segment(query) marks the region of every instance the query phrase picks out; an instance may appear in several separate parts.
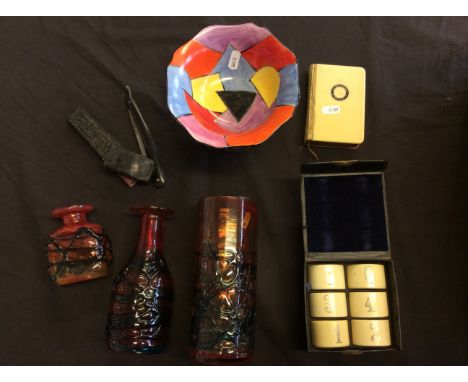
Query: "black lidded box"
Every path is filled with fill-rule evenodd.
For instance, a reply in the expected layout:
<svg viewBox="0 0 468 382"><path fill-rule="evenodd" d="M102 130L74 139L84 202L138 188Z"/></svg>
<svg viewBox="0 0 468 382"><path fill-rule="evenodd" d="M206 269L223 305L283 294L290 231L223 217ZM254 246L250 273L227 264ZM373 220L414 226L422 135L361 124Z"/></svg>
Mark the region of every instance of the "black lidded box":
<svg viewBox="0 0 468 382"><path fill-rule="evenodd" d="M387 161L343 161L307 163L301 166L301 189L303 224L304 258L304 289L306 326L308 351L335 351L353 353L401 349L401 340L398 299L394 266L391 254L390 246L384 174ZM349 277L352 267L358 264L376 266L384 270L386 286L381 289L351 289ZM387 306L384 316L373 318L355 317L352 309L358 305L350 306L351 294L368 296L367 292L386 294ZM313 290L309 274L311 268L320 269L334 265L343 270L344 284L335 290ZM312 316L320 307L311 307L313 301L330 302L330 292L341 295L342 302L346 298L346 314L341 314L340 318L328 318ZM366 340L367 332L360 329L367 324L371 328L385 324L390 339L383 340L384 345L359 344L363 335ZM337 336L339 345L334 346L322 345L327 338L320 328L330 323L336 326L333 336ZM368 299L362 308L366 309L365 314L374 314L372 303ZM379 333L375 332L372 338L380 339ZM352 304L358 304L355 299ZM344 333L347 327L349 333Z"/></svg>

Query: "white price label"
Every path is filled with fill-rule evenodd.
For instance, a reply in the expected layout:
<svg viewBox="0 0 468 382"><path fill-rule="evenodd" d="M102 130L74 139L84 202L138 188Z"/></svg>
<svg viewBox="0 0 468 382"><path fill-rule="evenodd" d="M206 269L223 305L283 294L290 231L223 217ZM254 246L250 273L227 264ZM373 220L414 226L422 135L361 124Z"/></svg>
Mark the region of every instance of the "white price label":
<svg viewBox="0 0 468 382"><path fill-rule="evenodd" d="M241 54L239 51L235 50L233 50L230 56L230 58L228 66L231 70L237 70L240 60Z"/></svg>
<svg viewBox="0 0 468 382"><path fill-rule="evenodd" d="M325 114L336 114L340 113L341 110L340 106L336 105L333 105L329 106L323 106L322 109L322 113Z"/></svg>

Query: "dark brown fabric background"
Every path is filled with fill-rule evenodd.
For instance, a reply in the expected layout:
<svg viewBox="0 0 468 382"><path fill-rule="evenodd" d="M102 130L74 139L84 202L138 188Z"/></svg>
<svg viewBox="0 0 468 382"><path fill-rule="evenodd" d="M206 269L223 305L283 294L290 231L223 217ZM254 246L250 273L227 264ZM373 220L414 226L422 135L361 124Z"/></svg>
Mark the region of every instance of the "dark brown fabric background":
<svg viewBox="0 0 468 382"><path fill-rule="evenodd" d="M191 364L188 355L192 289L192 266L197 200L205 195L232 194L251 196L259 205L257 326L255 356L250 365L468 364L468 178L467 170L468 114L468 18L266 18L196 17L192 18L0 18L0 208L0 364L177 365ZM365 143L357 151L318 149L321 160L384 159L390 161L386 175L392 251L397 272L404 351L354 355L306 353L302 276L303 254L298 166L312 157L300 149L305 124L308 74L307 69L312 62L364 66L367 71L367 114ZM208 24L232 24L250 21L266 27L299 57L301 100L293 118L263 145L241 152L229 152L211 149L195 142L171 116L166 104L166 68L174 51ZM174 277L176 294L169 350L160 355L116 354L105 347L104 330L112 279L133 252L139 229L139 220L128 212L129 205L151 203L174 208L177 215L165 225L165 254ZM57 287L48 279L44 249L49 233L60 224L48 216L54 207L86 202L98 208L89 218L105 226L113 241L115 260L112 277L67 287ZM126 147L137 150L124 102L123 84L130 84L160 147L160 158L167 174L167 187L159 190L150 185L139 185L129 190L118 177L104 170L100 160L67 123L67 118L77 105L82 105Z"/></svg>

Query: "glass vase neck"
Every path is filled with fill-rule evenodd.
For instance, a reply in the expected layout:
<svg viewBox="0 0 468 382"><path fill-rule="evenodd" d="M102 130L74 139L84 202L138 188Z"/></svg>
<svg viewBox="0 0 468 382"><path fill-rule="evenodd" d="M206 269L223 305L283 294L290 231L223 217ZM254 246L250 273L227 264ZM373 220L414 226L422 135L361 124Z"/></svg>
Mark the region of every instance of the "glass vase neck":
<svg viewBox="0 0 468 382"><path fill-rule="evenodd" d="M141 215L141 221L140 236L137 248L137 253L147 256L151 256L157 252L161 252L162 246L162 224L164 219L172 215L172 211L164 208L151 206L144 206L140 207L131 207L131 212Z"/></svg>
<svg viewBox="0 0 468 382"><path fill-rule="evenodd" d="M51 216L57 218L61 218L64 225L71 225L88 223L87 214L95 208L91 205L72 205L72 206L54 209L51 214Z"/></svg>

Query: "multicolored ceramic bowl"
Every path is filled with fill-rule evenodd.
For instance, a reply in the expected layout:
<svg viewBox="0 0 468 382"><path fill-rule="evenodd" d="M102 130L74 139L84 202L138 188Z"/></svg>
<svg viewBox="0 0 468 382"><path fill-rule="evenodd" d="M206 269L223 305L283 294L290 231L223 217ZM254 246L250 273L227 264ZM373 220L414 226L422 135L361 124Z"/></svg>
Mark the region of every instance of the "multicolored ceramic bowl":
<svg viewBox="0 0 468 382"><path fill-rule="evenodd" d="M253 146L263 142L291 117L299 98L298 75L297 61L295 55L277 40L267 29L249 23L240 25L220 25L207 27L175 52L167 71L168 85L168 107L177 119L196 140L211 146L220 148Z"/></svg>

